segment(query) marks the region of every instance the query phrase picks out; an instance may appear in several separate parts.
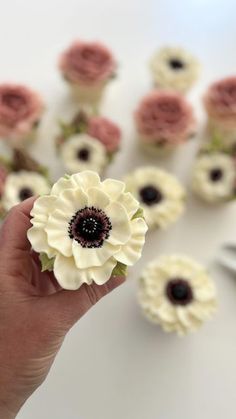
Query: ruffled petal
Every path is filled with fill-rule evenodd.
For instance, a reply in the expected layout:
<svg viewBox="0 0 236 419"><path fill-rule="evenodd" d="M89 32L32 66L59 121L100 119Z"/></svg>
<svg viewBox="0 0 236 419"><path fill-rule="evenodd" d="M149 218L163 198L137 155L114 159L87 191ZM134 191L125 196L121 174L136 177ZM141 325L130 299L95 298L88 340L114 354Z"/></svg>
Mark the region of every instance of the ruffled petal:
<svg viewBox="0 0 236 419"><path fill-rule="evenodd" d="M64 177L61 177L53 186L51 190L51 195L59 196L61 192L62 192L67 189L72 189L77 187L75 186L77 186L72 177L68 178Z"/></svg>
<svg viewBox="0 0 236 419"><path fill-rule="evenodd" d="M101 248L84 248L77 242L74 239L72 245L72 250L75 260L76 266L80 269L84 269L92 267L101 266L119 250L121 246L114 246L109 243L106 240Z"/></svg>
<svg viewBox="0 0 236 419"><path fill-rule="evenodd" d="M48 243L47 236L46 232L40 227L33 227L28 230L27 235L28 239L30 242L34 250L39 253L46 253L49 258L51 258L55 256L57 252L56 253L55 249L51 248Z"/></svg>
<svg viewBox="0 0 236 419"><path fill-rule="evenodd" d="M101 185L100 177L99 176L96 172L90 171L83 171L83 172L75 174L71 176L72 181L75 182L76 185L79 186L83 188L86 193L88 189L92 187L100 187Z"/></svg>
<svg viewBox="0 0 236 419"><path fill-rule="evenodd" d="M147 226L145 222L142 218L137 218L132 221L130 225L131 227L131 237L125 245L121 247L120 252L116 253L115 258L120 262L128 266L131 266L138 261L141 256L143 246L145 242L145 235L147 230Z"/></svg>
<svg viewBox="0 0 236 419"><path fill-rule="evenodd" d="M106 180L102 182L102 188L105 193L108 194L112 201L118 200L118 199L125 189L125 185L123 182L116 180L110 179L106 179Z"/></svg>
<svg viewBox="0 0 236 419"><path fill-rule="evenodd" d="M122 205L116 202L112 202L106 209L106 213L109 218L111 222L112 228L110 235L107 241L112 244L114 245L118 245L125 244L129 239L131 235L131 231L130 222L127 214L125 210Z"/></svg>
<svg viewBox="0 0 236 419"><path fill-rule="evenodd" d="M53 210L55 203L57 199L55 196L42 196L37 199L34 204L30 214L32 218L31 223L35 226L39 226L43 227L46 223L48 219L48 217Z"/></svg>
<svg viewBox="0 0 236 419"><path fill-rule="evenodd" d="M56 257L54 264L54 274L60 286L65 289L70 290L77 290L84 283L89 285L93 282L88 271L78 269L75 264L73 257L65 257L59 254Z"/></svg>
<svg viewBox="0 0 236 419"><path fill-rule="evenodd" d="M108 195L100 189L95 187L94 187L87 189L88 197L88 205L89 207L93 206L93 207L101 209L105 209L110 203L110 199Z"/></svg>
<svg viewBox="0 0 236 419"><path fill-rule="evenodd" d="M92 269L89 269L90 276L97 285L102 285L107 282L110 278L112 274L112 272L115 267L117 263L117 261L113 258L109 258L106 263L101 266L97 267L93 267Z"/></svg>
<svg viewBox="0 0 236 419"><path fill-rule="evenodd" d="M135 199L131 193L128 192L123 194L119 197L119 203L124 207L128 214L129 218L132 218L135 213L137 212L140 207L140 206L139 202Z"/></svg>
<svg viewBox="0 0 236 419"><path fill-rule="evenodd" d="M49 218L47 224L45 228L47 235L48 244L59 252L63 254L64 256L68 257L72 256L72 241L68 234L68 230L69 224L71 217L66 214L60 210L55 210Z"/></svg>
<svg viewBox="0 0 236 419"><path fill-rule="evenodd" d="M58 199L56 207L58 208L70 217L70 218L79 210L86 207L88 204L88 196L80 189L68 189L61 193L59 198Z"/></svg>

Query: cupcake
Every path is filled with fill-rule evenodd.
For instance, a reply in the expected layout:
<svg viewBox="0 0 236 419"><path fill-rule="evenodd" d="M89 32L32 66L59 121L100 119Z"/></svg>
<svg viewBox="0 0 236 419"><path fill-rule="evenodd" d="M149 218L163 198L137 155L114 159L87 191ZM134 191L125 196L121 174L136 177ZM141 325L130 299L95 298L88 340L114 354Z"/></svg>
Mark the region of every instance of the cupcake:
<svg viewBox="0 0 236 419"><path fill-rule="evenodd" d="M172 175L163 170L153 167L143 167L137 169L125 177L126 189L133 194L135 198L139 200L144 212L144 216L149 228L157 228L164 229L173 223L176 222L183 213L185 206L186 193L184 189L178 180Z"/></svg>
<svg viewBox="0 0 236 419"><path fill-rule="evenodd" d="M2 158L0 162L0 216L4 217L7 212L14 206L28 198L49 193L51 185L50 185L45 168L41 166L24 151L20 149L14 149L12 161L5 160Z"/></svg>
<svg viewBox="0 0 236 419"><path fill-rule="evenodd" d="M63 177L56 182L48 195L38 198L35 202L31 213L32 219L32 227L28 232L28 238L34 250L39 253L43 269L53 270L55 277L62 288L70 290L76 290L83 284L91 285L93 282L99 285L106 283L111 276L125 275L127 266L131 266L140 258L145 239L147 227L142 215L139 203L131 194L126 192L124 183L111 179L106 179L102 183L97 173L90 171L85 171L78 174Z"/></svg>
<svg viewBox="0 0 236 419"><path fill-rule="evenodd" d="M135 119L138 137L141 144L153 152L163 153L162 152L175 150L178 146L187 142L195 133L196 123L192 107L179 93L168 91L162 91L154 90L145 97L142 100L135 113Z"/></svg>
<svg viewBox="0 0 236 419"><path fill-rule="evenodd" d="M171 47L165 47L156 52L152 58L150 63L150 67L153 80L155 86L158 87L176 90L184 93L188 91L194 84L198 78L199 74L200 66L198 60L194 57L188 52L181 48Z"/></svg>
<svg viewBox="0 0 236 419"><path fill-rule="evenodd" d="M211 318L216 309L216 290L213 282L209 276L206 269L193 260L186 256L180 255L171 255L169 256L162 256L148 265L142 274L139 284L138 300L144 315L147 319L153 323L158 324L167 332L177 332L178 335L185 335L196 330L207 320Z"/></svg>
<svg viewBox="0 0 236 419"><path fill-rule="evenodd" d="M68 124L61 124L61 132L57 138L56 143L60 157L67 172L70 174L76 173L85 170L91 170L102 173L109 163L113 160L115 153L119 150L121 138L121 132L118 126L107 118L96 116L88 116L85 112L81 112Z"/></svg>
<svg viewBox="0 0 236 419"><path fill-rule="evenodd" d="M0 138L7 141L12 145L21 145L28 141L33 139L44 109L43 103L41 98L38 94L27 87L22 85L12 84L0 84Z"/></svg>
<svg viewBox="0 0 236 419"><path fill-rule="evenodd" d="M214 151L214 148L213 151L207 152L204 151L199 153L193 167L192 182L192 189L200 198L209 203L213 204L227 202L235 198L236 192L236 161L234 156L222 151Z"/></svg>
<svg viewBox="0 0 236 419"><path fill-rule="evenodd" d="M236 77L232 76L218 81L212 84L207 91L204 97L204 104L208 117L208 126L209 130L212 135L220 135L226 138L233 135L236 136Z"/></svg>
<svg viewBox="0 0 236 419"><path fill-rule="evenodd" d="M63 76L70 86L78 99L81 103L88 103L92 105L97 105L101 99L104 90L109 81L115 76L117 65L115 60L110 50L104 45L97 42L86 42L79 40L72 43L64 52L60 57L59 68Z"/></svg>

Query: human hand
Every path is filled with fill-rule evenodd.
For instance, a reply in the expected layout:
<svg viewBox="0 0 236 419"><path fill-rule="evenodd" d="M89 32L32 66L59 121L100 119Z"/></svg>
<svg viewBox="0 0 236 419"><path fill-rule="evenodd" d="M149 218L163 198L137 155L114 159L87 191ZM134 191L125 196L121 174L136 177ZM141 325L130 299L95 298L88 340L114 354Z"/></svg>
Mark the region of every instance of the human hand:
<svg viewBox="0 0 236 419"><path fill-rule="evenodd" d="M125 277L113 277L107 284L100 286L94 284L90 286L84 285L77 291L67 291L60 288L55 279L53 273L47 272L42 273L38 255L32 252L26 233L30 226L30 212L35 199L31 198L12 209L4 222L0 235L0 350L0 419L14 419L21 407L27 399L45 379L57 353L61 346L65 336L71 327L102 297L124 282Z"/></svg>

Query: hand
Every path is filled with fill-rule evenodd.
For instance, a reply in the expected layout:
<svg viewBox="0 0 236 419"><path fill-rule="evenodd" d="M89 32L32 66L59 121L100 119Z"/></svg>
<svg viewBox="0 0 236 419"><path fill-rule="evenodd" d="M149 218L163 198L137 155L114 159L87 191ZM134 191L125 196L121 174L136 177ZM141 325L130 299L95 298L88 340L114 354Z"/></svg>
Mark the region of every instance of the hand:
<svg viewBox="0 0 236 419"><path fill-rule="evenodd" d="M30 244L27 239L26 233L30 226L30 212L35 199L31 198L11 210L4 223L0 235L0 384L0 418L5 419L15 418L16 414L27 399L44 380L47 375L56 355L62 344L65 336L69 330L99 299L124 282L125 277L114 277L106 284L102 286L95 285L90 286L84 285L77 291L68 291L60 289L52 273L47 272L41 273L40 263L37 255L31 251Z"/></svg>

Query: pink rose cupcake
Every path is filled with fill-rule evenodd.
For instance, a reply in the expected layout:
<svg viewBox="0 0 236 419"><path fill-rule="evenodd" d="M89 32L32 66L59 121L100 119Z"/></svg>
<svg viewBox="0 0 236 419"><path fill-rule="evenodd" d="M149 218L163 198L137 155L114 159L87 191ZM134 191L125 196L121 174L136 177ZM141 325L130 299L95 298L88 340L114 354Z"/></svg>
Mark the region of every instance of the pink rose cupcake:
<svg viewBox="0 0 236 419"><path fill-rule="evenodd" d="M73 91L80 102L84 102L94 105L98 104L102 96L104 89L107 84L115 75L117 65L111 52L106 46L97 42L86 42L78 40L73 43L69 47L60 57L59 66L61 73L71 86Z"/></svg>
<svg viewBox="0 0 236 419"><path fill-rule="evenodd" d="M12 144L18 145L23 142L32 139L41 118L43 110L43 104L39 95L27 87L22 85L12 84L0 84L0 138L7 140Z"/></svg>
<svg viewBox="0 0 236 419"><path fill-rule="evenodd" d="M208 89L204 97L204 103L205 107L208 117L208 126L210 130L211 134L222 135L226 137L230 136L236 132L236 76L232 76L218 81L212 84Z"/></svg>
<svg viewBox="0 0 236 419"><path fill-rule="evenodd" d="M139 142L148 149L160 153L173 150L180 145L185 143L195 134L196 122L192 107L181 94L168 91L160 91L154 90L145 97L144 97L135 113L135 119Z"/></svg>
<svg viewBox="0 0 236 419"><path fill-rule="evenodd" d="M85 170L91 170L102 173L107 166L112 160L115 154L119 150L121 139L121 131L117 125L106 118L98 116L88 116L85 112L81 112L68 124L61 123L61 131L56 140L56 144L57 148L66 170L70 174L79 172Z"/></svg>

